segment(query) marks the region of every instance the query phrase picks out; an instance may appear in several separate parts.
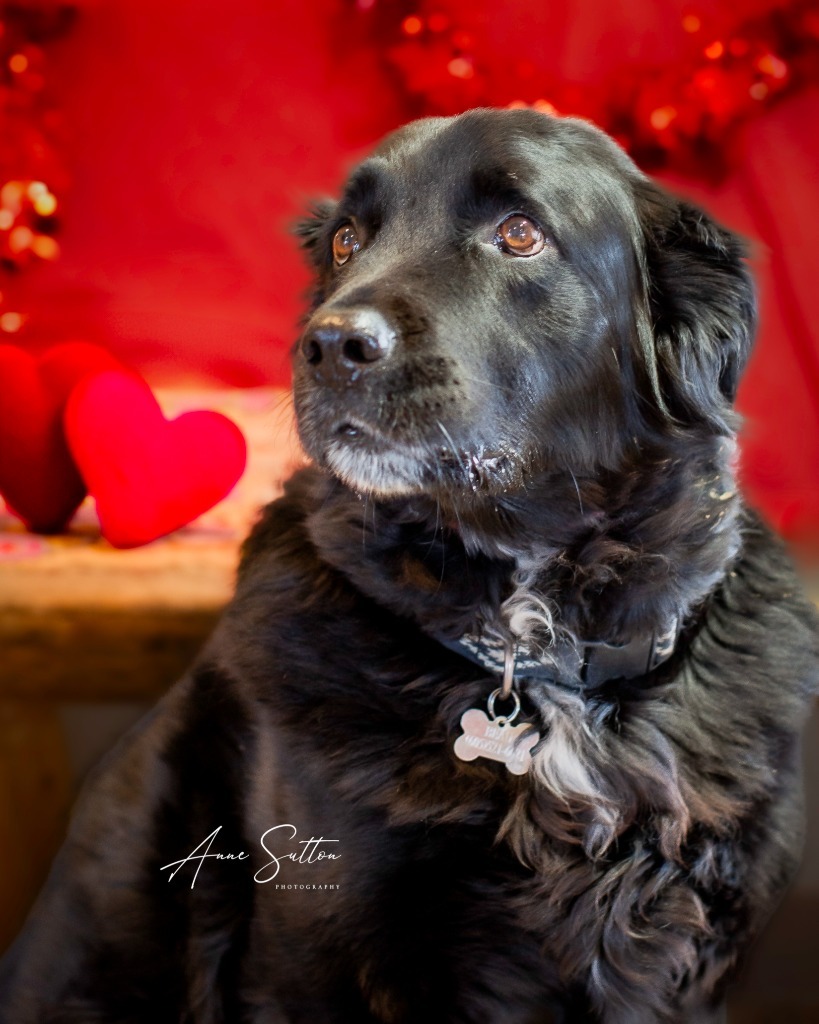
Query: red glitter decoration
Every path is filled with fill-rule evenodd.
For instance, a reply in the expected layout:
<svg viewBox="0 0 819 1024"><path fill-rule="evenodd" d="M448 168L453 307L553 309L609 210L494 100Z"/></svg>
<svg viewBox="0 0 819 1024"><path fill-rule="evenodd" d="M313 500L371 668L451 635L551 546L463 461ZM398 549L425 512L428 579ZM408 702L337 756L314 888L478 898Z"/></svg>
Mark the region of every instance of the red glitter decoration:
<svg viewBox="0 0 819 1024"><path fill-rule="evenodd" d="M69 5L44 2L38 5L0 4L0 337L17 333L26 323L26 314L9 306L3 296L11 275L39 261L56 259L60 248L53 235L57 232L60 197L68 184L62 156L62 127L60 114L47 88L47 50L50 44L65 33L74 21L75 8Z"/></svg>
<svg viewBox="0 0 819 1024"><path fill-rule="evenodd" d="M643 168L655 171L669 168L696 177L719 178L733 165L741 126L784 96L819 81L819 3L815 0L799 0L795 3L754 5L754 15L747 15L738 4L732 16L693 8L683 15L678 28L682 49L681 59L671 62L606 61L613 70L597 82L580 85L555 74L523 37L513 53L499 45L482 23L481 10L460 0L408 0L356 7L358 17L345 19L350 45L380 52L384 72L398 89L408 117L455 114L474 106L528 107L591 119L619 140Z"/></svg>

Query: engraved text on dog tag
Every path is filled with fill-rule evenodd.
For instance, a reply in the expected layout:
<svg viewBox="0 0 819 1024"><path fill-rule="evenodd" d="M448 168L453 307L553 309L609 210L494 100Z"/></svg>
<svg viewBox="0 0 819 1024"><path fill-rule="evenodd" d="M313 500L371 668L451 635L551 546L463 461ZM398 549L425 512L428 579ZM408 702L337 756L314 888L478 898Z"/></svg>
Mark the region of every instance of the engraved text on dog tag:
<svg viewBox="0 0 819 1024"><path fill-rule="evenodd" d="M513 774L524 775L531 765L531 750L539 739L539 734L531 723L512 724L504 717L491 718L482 710L470 709L462 715L460 724L464 732L455 742L454 751L461 760L469 761L482 757L506 764L507 769Z"/></svg>

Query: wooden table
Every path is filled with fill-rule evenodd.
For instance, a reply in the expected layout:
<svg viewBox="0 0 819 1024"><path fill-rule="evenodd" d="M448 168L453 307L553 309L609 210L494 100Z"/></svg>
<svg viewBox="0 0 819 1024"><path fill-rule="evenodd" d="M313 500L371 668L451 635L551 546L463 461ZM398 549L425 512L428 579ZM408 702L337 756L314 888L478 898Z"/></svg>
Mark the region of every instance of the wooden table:
<svg viewBox="0 0 819 1024"><path fill-rule="evenodd" d="M56 704L87 701L149 700L161 694L183 672L211 630L232 591L239 546L262 505L280 493L282 483L301 461L288 393L266 389L227 392L159 391L156 395L169 418L190 409L207 408L223 412L240 425L248 441L249 460L245 475L228 498L185 529L143 548L118 552L100 538L92 501L87 498L66 535L50 538L28 535L0 503L0 840L3 869L0 873L0 950L16 931L42 880L63 834L75 787Z"/></svg>

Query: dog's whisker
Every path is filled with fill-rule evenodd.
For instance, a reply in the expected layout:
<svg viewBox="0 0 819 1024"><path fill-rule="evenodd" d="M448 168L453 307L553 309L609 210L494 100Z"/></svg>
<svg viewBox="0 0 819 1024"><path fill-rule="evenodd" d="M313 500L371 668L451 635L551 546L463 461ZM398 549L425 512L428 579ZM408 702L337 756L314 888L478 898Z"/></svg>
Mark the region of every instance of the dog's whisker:
<svg viewBox="0 0 819 1024"><path fill-rule="evenodd" d="M436 421L439 428L452 449L454 455L456 459L460 459L460 455L457 446L448 431L440 420ZM463 536L464 530L456 502L453 502L452 507L460 532ZM469 474L469 462L467 454L463 453L463 467L467 475Z"/></svg>
<svg viewBox="0 0 819 1024"><path fill-rule="evenodd" d="M426 549L426 555L428 556L435 546L438 536L439 529L441 532L441 565L437 590L439 590L443 584L445 576L446 557L446 547L444 543L443 531L442 514L440 501L436 496L435 503L435 520L430 541Z"/></svg>
<svg viewBox="0 0 819 1024"><path fill-rule="evenodd" d="M287 414L293 420L293 401L291 391L283 391L265 405L267 414L278 419L283 419Z"/></svg>
<svg viewBox="0 0 819 1024"><path fill-rule="evenodd" d="M461 379L513 394L517 394L518 390L513 388L480 378L465 374L459 371L459 376Z"/></svg>
<svg viewBox="0 0 819 1024"><path fill-rule="evenodd" d="M584 511L582 499L580 490L574 472L570 470L570 474L572 478L577 495L578 499L580 514L582 516L584 515Z"/></svg>
<svg viewBox="0 0 819 1024"><path fill-rule="evenodd" d="M364 506L362 518L362 553L366 553L367 522L367 518L369 502L369 493L364 493ZM373 527L375 524L375 520L373 516Z"/></svg>
<svg viewBox="0 0 819 1024"><path fill-rule="evenodd" d="M458 448L447 430L440 420L436 420L437 425L448 442L452 450L453 455L457 458L461 457ZM468 460L465 454L463 456L464 468L468 470Z"/></svg>

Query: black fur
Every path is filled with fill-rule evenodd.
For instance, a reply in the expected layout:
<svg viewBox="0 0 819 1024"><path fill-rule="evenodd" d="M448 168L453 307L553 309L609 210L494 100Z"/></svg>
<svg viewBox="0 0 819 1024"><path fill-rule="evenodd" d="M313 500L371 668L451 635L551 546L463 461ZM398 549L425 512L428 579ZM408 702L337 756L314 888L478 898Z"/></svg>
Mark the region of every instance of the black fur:
<svg viewBox="0 0 819 1024"><path fill-rule="evenodd" d="M733 399L753 332L753 291L738 239L646 179L608 138L583 122L489 110L412 124L394 135L353 176L341 203L324 204L301 230L317 279L311 320L293 358L300 435L316 466L298 474L264 514L245 546L236 596L196 667L118 747L90 780L46 890L0 975L2 1024L219 1024L481 1022L496 1024L701 1024L718 1020L726 983L794 872L800 845L799 731L817 680L816 620L780 544L735 493ZM492 761L460 762L452 751L463 711L483 706L496 681L434 639L481 628L520 637L547 659L553 638L616 642L663 627L674 614L685 622L674 655L648 676L587 689L571 676L524 688L524 711L544 732L529 776L516 777ZM385 325L377 360L364 359L358 334L344 373L333 375L310 346L334 317L355 317L363 308ZM253 881L271 860L258 840L282 822L296 826L299 838L334 840L341 858L283 865L275 881ZM542 254L516 258L498 249L497 224L514 212L537 220L548 236ZM168 881L167 864L184 857L220 825L213 852L249 854L244 860L204 862L192 889L193 864ZM331 237L352 220L362 246L343 267L333 265Z"/></svg>

